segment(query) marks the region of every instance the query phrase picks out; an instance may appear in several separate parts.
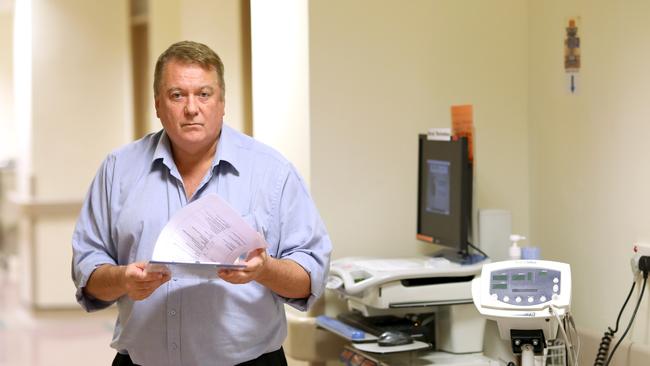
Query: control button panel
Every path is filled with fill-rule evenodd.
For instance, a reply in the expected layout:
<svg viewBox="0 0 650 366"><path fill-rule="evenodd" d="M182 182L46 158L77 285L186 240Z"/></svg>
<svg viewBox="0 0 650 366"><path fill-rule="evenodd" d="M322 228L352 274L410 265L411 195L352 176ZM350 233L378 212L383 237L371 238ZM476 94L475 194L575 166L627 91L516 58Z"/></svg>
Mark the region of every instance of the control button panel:
<svg viewBox="0 0 650 366"><path fill-rule="evenodd" d="M542 304L553 298L553 295L559 295L561 291L561 272L544 268L538 268L522 267L520 268L511 268L500 270L496 270L490 273L490 295L494 298L501 302L519 306L525 306Z"/></svg>

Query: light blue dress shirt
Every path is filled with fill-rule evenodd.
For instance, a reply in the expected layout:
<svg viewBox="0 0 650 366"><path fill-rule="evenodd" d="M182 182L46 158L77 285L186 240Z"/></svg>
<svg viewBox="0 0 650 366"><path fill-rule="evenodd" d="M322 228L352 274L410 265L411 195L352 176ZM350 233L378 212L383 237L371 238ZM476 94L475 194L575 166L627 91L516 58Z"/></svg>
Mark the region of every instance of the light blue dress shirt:
<svg viewBox="0 0 650 366"><path fill-rule="evenodd" d="M285 299L256 282L239 285L231 284L221 280L173 279L164 284L145 300L133 301L125 295L117 300L119 313L111 346L122 353L129 353L134 363L142 365L233 365L279 349L286 336L286 322L283 304L287 303L300 310L305 310L323 293L332 244L304 183L292 165L275 150L224 125L211 170L204 177L192 200L212 192L229 202L268 242L268 254L273 257L294 260L310 274L312 295L304 299ZM86 296L82 291L93 271L102 264L125 265L133 262L150 260L158 235L171 216L188 203L181 178L172 157L169 138L164 131L149 135L112 153L105 159L93 181L81 211L72 239L73 255L72 276L77 288L76 298L87 312L102 309L112 304Z"/></svg>

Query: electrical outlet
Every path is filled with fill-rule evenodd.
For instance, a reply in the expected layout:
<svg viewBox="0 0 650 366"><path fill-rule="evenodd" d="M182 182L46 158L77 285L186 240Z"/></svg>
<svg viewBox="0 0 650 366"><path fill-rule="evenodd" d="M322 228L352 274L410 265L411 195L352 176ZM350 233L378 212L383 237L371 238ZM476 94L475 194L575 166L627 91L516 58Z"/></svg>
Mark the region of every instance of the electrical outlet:
<svg viewBox="0 0 650 366"><path fill-rule="evenodd" d="M643 256L650 256L650 244L643 242L637 242L633 244L633 251L634 253L631 259L631 265L633 274L636 275L640 273L639 266L639 259Z"/></svg>

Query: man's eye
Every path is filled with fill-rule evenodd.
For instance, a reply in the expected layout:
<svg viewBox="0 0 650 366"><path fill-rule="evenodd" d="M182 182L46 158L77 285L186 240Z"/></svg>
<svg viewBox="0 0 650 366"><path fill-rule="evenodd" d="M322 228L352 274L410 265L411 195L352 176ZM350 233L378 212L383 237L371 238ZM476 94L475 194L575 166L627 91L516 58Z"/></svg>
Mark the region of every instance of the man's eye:
<svg viewBox="0 0 650 366"><path fill-rule="evenodd" d="M211 94L208 92L201 92L200 95L200 97L204 98L208 98Z"/></svg>
<svg viewBox="0 0 650 366"><path fill-rule="evenodd" d="M182 97L181 93L176 92L178 93L173 93L170 95L172 99L176 100L181 98Z"/></svg>

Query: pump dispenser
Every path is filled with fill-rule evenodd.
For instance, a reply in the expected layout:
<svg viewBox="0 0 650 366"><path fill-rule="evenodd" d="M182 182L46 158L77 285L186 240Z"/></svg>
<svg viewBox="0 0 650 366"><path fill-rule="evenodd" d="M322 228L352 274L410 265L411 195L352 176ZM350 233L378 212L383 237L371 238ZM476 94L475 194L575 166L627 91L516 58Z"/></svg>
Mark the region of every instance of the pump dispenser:
<svg viewBox="0 0 650 366"><path fill-rule="evenodd" d="M521 249L518 245L518 241L527 239L524 236L516 234L511 234L509 238L512 243L512 244L509 249L509 256L511 260L521 259Z"/></svg>

